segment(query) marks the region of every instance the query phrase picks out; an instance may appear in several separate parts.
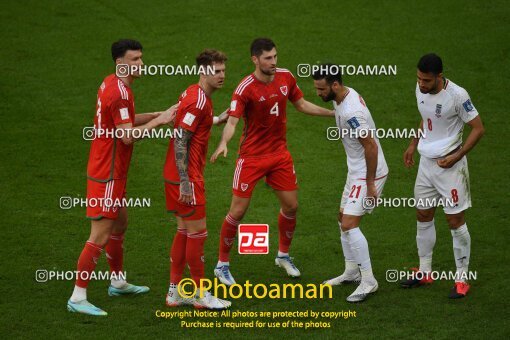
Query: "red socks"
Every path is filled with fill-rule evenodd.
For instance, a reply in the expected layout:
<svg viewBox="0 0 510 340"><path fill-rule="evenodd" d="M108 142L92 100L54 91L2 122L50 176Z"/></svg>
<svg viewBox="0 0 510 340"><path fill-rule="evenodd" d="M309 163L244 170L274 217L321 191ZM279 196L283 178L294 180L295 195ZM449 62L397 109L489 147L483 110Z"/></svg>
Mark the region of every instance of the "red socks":
<svg viewBox="0 0 510 340"><path fill-rule="evenodd" d="M279 239L279 251L283 253L289 253L289 248L291 244L294 232L296 225L296 216L286 216L281 210L278 217Z"/></svg>
<svg viewBox="0 0 510 340"><path fill-rule="evenodd" d="M234 242L237 232L238 226L240 222L237 221L227 214L227 215L222 225L220 236L219 255L219 261L224 262L229 262L230 251Z"/></svg>
<svg viewBox="0 0 510 340"><path fill-rule="evenodd" d="M75 285L81 288L87 288L90 279L89 279L97 264L97 262L102 252L102 248L99 246L89 241L87 241L79 257L77 267L77 271L79 272ZM86 273L87 271L88 275L79 273Z"/></svg>
<svg viewBox="0 0 510 340"><path fill-rule="evenodd" d="M109 264L111 273L115 273L117 275L121 274L123 269L123 250L124 232L119 234L111 234L111 235L105 249L107 260Z"/></svg>
<svg viewBox="0 0 510 340"><path fill-rule="evenodd" d="M177 229L172 245L170 253L170 283L177 284L181 281L186 262L186 251L187 237L187 233L186 229Z"/></svg>
<svg viewBox="0 0 510 340"><path fill-rule="evenodd" d="M186 261L188 264L190 271L190 275L195 282L198 288L200 284L200 279L204 278L204 244L207 237L207 230L205 229L198 232L188 234L186 246Z"/></svg>

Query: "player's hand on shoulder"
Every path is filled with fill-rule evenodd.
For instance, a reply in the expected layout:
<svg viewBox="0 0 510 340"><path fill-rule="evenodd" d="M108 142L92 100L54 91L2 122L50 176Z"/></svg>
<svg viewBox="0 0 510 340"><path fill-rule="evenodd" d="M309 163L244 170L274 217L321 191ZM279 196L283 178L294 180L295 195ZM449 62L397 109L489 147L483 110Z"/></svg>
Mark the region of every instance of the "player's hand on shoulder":
<svg viewBox="0 0 510 340"><path fill-rule="evenodd" d="M210 159L210 162L213 163L216 161L220 154L223 154L223 157L227 157L228 149L226 144L222 143L220 143L215 151L212 155Z"/></svg>
<svg viewBox="0 0 510 340"><path fill-rule="evenodd" d="M226 110L223 112L213 120L214 125L221 125L226 123L228 119L229 116L227 112L229 111L227 110Z"/></svg>
<svg viewBox="0 0 510 340"><path fill-rule="evenodd" d="M159 119L159 123L162 125L165 124L169 124L174 121L175 117L177 113L178 104L176 104L174 105L165 111L160 114L157 119Z"/></svg>

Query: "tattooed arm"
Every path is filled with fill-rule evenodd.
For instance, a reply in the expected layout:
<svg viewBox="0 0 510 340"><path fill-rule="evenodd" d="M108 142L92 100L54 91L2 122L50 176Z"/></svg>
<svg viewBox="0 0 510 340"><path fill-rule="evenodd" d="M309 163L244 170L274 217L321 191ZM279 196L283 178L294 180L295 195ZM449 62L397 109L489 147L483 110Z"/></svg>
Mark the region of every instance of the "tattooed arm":
<svg viewBox="0 0 510 340"><path fill-rule="evenodd" d="M176 138L174 142L175 155L176 165L179 173L180 179L180 194L179 201L183 203L189 204L192 200L192 192L187 170L188 170L188 166L189 142L193 133L190 131L180 128L179 129L180 133L176 133Z"/></svg>

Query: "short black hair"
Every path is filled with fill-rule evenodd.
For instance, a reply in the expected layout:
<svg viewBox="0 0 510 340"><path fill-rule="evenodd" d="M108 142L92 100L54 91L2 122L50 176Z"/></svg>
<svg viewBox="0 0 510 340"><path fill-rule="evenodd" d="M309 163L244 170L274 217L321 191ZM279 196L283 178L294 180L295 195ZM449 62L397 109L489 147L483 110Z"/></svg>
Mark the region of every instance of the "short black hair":
<svg viewBox="0 0 510 340"><path fill-rule="evenodd" d="M340 67L331 63L323 63L325 64L312 65L313 72L312 77L314 80L318 80L325 79L328 84L331 85L336 81L340 84L342 84L342 76Z"/></svg>
<svg viewBox="0 0 510 340"><path fill-rule="evenodd" d="M112 58L114 62L115 62L117 58L120 58L124 56L128 50L137 50L142 51L143 48L140 42L135 40L129 39L120 39L112 44L111 48Z"/></svg>
<svg viewBox="0 0 510 340"><path fill-rule="evenodd" d="M264 51L270 51L277 46L275 44L271 39L267 38L256 38L252 43L250 48L251 56L254 56L259 57L263 52Z"/></svg>
<svg viewBox="0 0 510 340"><path fill-rule="evenodd" d="M435 75L437 75L443 72L443 67L442 60L439 56L434 53L430 53L421 57L417 65L417 67L421 72L426 73L432 73Z"/></svg>

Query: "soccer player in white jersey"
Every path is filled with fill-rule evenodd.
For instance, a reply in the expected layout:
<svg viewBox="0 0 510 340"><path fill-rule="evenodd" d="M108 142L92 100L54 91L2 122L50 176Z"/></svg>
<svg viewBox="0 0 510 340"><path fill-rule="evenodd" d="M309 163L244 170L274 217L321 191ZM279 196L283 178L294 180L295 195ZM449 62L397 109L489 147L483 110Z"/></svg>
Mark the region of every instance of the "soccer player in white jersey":
<svg viewBox="0 0 510 340"><path fill-rule="evenodd" d="M420 265L417 271L421 274L401 283L402 288L410 288L432 283L431 273L433 248L436 240L434 217L436 207L442 204L453 239L453 249L457 270L455 276L455 284L450 293L449 298L463 298L471 288L466 281L470 256L471 239L465 220L464 211L471 206L468 169L466 155L476 144L484 133L484 126L466 90L443 77L443 67L441 58L435 54L426 54L418 62L416 94L418 108L422 118L420 129L424 130L424 137L413 139L404 154L404 163L407 168L414 165L413 155L417 147L421 157L414 190L417 203L417 234L416 239ZM462 141L463 129L466 123L471 127L471 131L463 145Z"/></svg>
<svg viewBox="0 0 510 340"><path fill-rule="evenodd" d="M341 73L333 74L331 64L320 65L318 71L313 74L314 83L317 93L325 102L333 101L336 121L347 156L348 174L342 196L338 218L338 222L340 229L342 249L345 257L345 272L339 276L324 282L325 284L336 285L351 283L359 283L357 289L347 298L347 302L360 302L365 300L369 294L375 292L378 288L377 280L373 276L367 240L359 228L362 216L374 208L376 198L381 195L388 173L388 169L381 146L375 135L376 126L368 109L362 97L353 89L343 85Z"/></svg>

